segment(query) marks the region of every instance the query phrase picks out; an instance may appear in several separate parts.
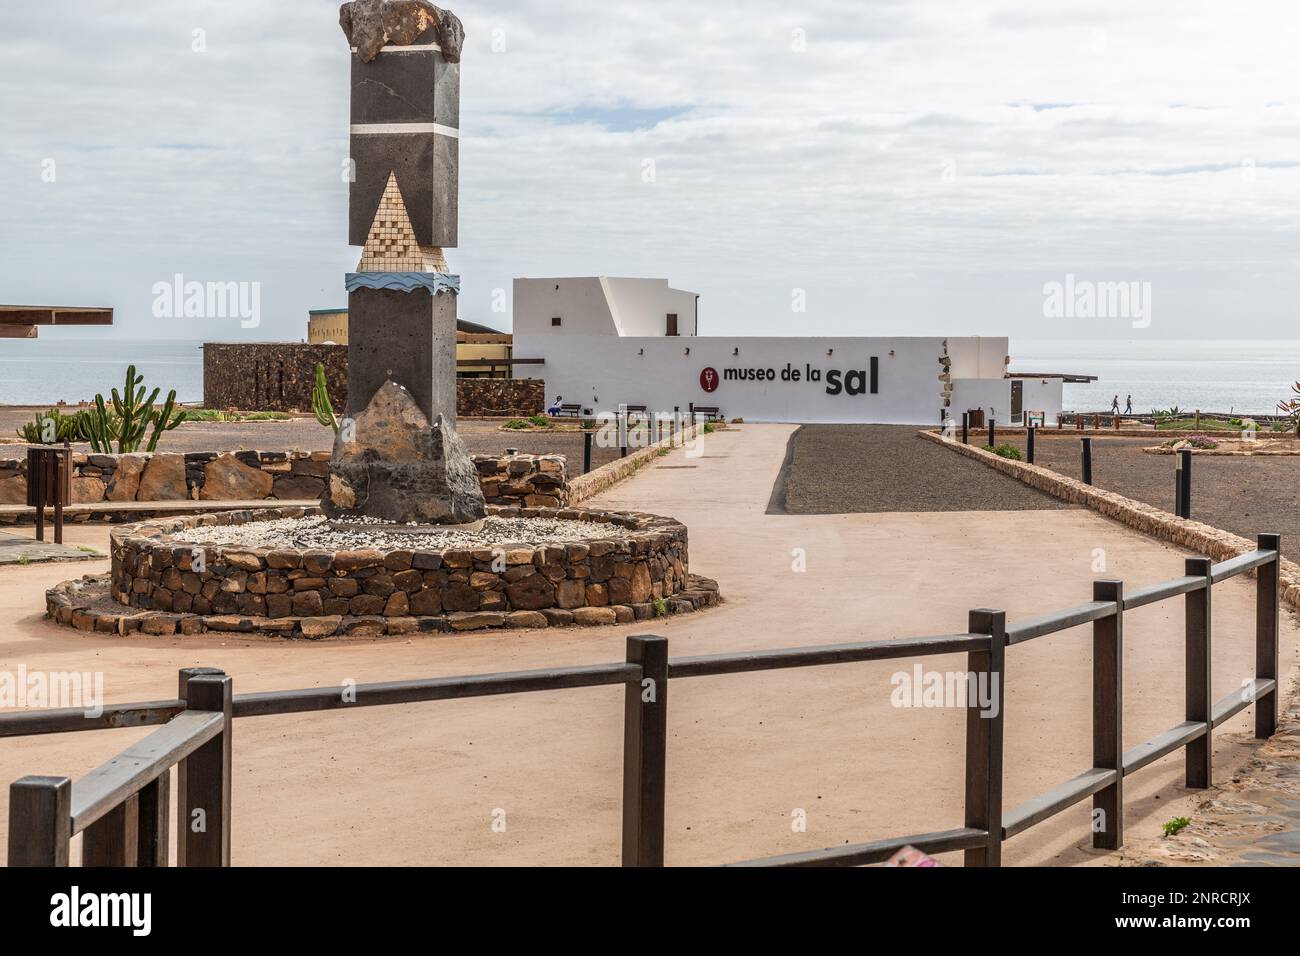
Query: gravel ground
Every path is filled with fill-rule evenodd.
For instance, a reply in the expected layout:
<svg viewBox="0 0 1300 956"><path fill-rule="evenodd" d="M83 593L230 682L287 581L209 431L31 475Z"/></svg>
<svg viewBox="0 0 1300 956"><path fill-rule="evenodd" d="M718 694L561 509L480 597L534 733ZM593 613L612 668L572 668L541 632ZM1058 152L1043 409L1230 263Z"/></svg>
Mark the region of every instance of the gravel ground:
<svg viewBox="0 0 1300 956"><path fill-rule="evenodd" d="M159 451L182 452L241 450L286 451L297 449L308 451L327 450L332 447L333 433L310 416L286 421L231 423L186 423L160 438ZM572 474L581 473L583 442L580 434L566 431L544 432L514 432L500 430L501 421L462 419L457 430L471 454L500 454L510 447L526 454L562 454L570 460ZM26 409L0 408L0 439L14 439L14 443L0 443L0 459L25 457L26 445L17 443L16 429L33 418L35 411ZM598 447L593 444L593 468L616 459L619 449ZM89 452L89 445L77 444L74 449Z"/></svg>
<svg viewBox="0 0 1300 956"><path fill-rule="evenodd" d="M615 525L582 521L535 518L504 518L488 516L479 530L410 531L395 529L375 521L373 529L338 528L323 517L315 517L249 522L237 525L194 528L177 534L174 538L185 543L235 545L252 548L307 548L333 551L358 549L411 550L475 549L508 544L531 545L554 542L626 537L629 531ZM369 523L353 520L350 524Z"/></svg>
<svg viewBox="0 0 1300 956"><path fill-rule="evenodd" d="M1284 555L1300 561L1300 457L1214 457L1193 455L1192 518L1251 539L1260 531L1282 534ZM1140 449L1158 444L1163 438L1119 438L1093 437L1093 478L1095 485L1173 512L1175 456L1146 454ZM1040 435L1036 442L1036 463L1073 478L1081 478L1081 443L1078 437L1049 438ZM1024 450L1024 435L999 437L999 443L1008 442Z"/></svg>
<svg viewBox="0 0 1300 956"><path fill-rule="evenodd" d="M793 434L782 475L785 482L784 511L794 514L1025 510L1068 508L1066 503L1028 487L985 466L919 438L915 426L855 425L804 425ZM781 510L779 487L769 510Z"/></svg>

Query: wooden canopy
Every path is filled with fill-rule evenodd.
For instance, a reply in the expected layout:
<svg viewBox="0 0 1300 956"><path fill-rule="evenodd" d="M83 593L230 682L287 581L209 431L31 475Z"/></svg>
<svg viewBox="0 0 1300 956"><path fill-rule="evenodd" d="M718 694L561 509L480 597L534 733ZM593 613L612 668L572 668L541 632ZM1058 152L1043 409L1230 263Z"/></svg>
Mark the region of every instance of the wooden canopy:
<svg viewBox="0 0 1300 956"><path fill-rule="evenodd" d="M93 325L112 325L114 311L110 308L15 305L0 305L0 338L36 338L38 326Z"/></svg>

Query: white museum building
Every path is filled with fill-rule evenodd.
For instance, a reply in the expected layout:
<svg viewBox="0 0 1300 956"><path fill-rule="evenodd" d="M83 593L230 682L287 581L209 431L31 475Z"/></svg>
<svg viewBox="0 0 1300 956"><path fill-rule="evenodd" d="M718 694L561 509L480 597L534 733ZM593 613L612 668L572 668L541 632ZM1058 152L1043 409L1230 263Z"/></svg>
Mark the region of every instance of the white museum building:
<svg viewBox="0 0 1300 956"><path fill-rule="evenodd" d="M644 407L649 413L717 409L722 416L762 422L939 424L942 414L960 420L961 412L977 410L1001 423L1020 424L1028 412L1054 425L1062 404L1063 376L1009 374L1008 337L858 337L699 335L699 295L670 287L666 279L599 277L515 278L513 288L513 354L529 362L515 366L518 377L545 379L548 400L582 406L583 415L617 411L621 406Z"/></svg>

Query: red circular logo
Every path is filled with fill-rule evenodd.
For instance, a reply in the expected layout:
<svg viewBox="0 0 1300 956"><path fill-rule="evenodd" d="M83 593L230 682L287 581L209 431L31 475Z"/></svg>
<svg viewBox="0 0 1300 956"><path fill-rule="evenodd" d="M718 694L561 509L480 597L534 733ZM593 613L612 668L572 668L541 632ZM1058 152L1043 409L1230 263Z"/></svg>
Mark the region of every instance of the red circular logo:
<svg viewBox="0 0 1300 956"><path fill-rule="evenodd" d="M719 384L719 377L717 371L711 367L706 367L701 371L699 379L701 387L705 392L710 393L716 390Z"/></svg>

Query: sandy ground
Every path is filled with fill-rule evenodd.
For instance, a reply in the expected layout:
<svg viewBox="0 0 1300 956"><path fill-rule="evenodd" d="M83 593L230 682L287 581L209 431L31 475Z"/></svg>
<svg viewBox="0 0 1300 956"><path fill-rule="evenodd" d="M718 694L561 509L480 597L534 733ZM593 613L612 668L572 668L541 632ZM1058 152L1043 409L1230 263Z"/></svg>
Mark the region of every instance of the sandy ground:
<svg viewBox="0 0 1300 956"><path fill-rule="evenodd" d="M676 453L598 498L597 505L654 510L680 518L691 527L691 569L718 578L728 603L718 609L654 624L522 633L485 633L366 643L287 644L222 637L117 639L60 629L42 618L42 589L73 574L104 569L107 562L0 568L0 669L102 669L109 701L174 697L177 667L222 666L238 692L621 660L626 635L651 630L668 636L675 655L964 631L968 607L1002 607L1014 618L1088 600L1095 548L1104 548L1107 573L1135 586L1181 574L1183 554L1084 510L813 515L765 515L792 427L753 425L708 437L700 459ZM237 864L617 864L621 790L621 687L241 720L235 727L234 859ZM963 712L892 707L890 676L911 662L887 662L675 681L670 696L667 859L670 864L708 864L961 825ZM1011 649L1007 672L1006 807L1011 807L1090 766L1090 640L1086 627ZM1170 601L1131 613L1126 623L1126 746L1182 720L1182 607ZM139 729L0 740L0 781L35 773L80 776L147 731ZM1236 579L1215 588L1215 697L1228 693L1252 670L1253 582ZM1008 842L1005 860L1014 864L1102 862L1087 844L1088 806L1084 803ZM1181 756L1171 756L1126 781L1128 832L1152 834L1194 796L1181 787ZM1224 777L1254 750L1248 710L1216 734L1216 773ZM1282 658L1289 688L1297 656L1297 627L1284 612ZM106 547L107 529L75 525L68 541ZM963 659L926 658L934 669L963 669ZM807 813L807 832L792 833L792 812Z"/></svg>

